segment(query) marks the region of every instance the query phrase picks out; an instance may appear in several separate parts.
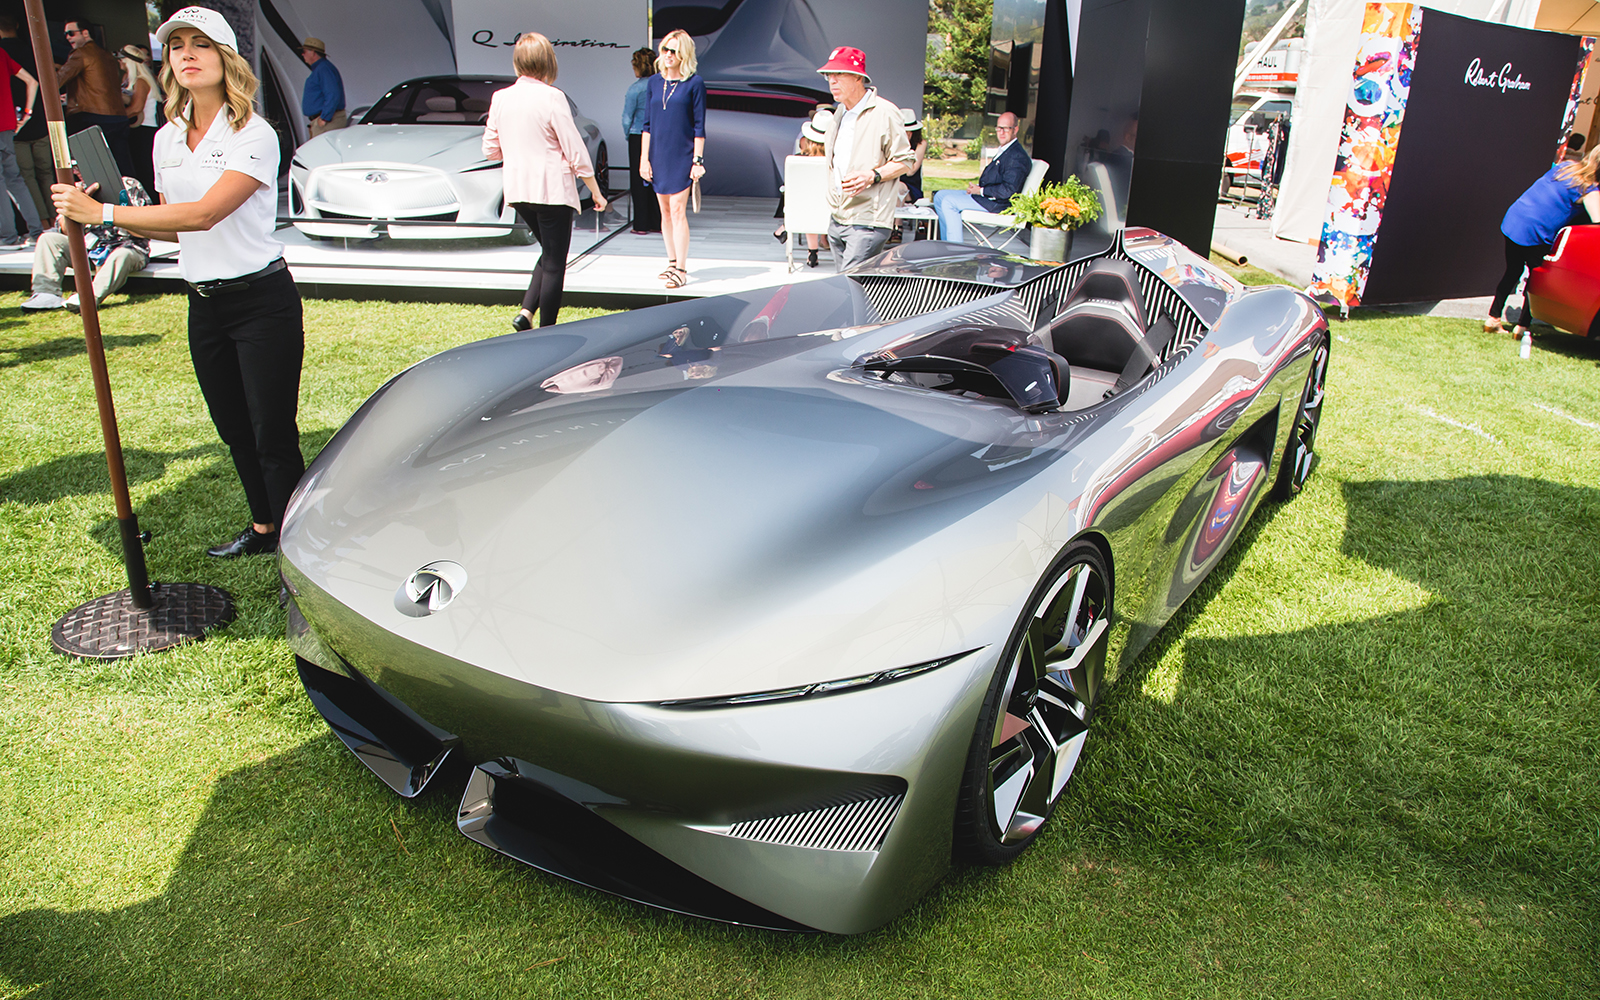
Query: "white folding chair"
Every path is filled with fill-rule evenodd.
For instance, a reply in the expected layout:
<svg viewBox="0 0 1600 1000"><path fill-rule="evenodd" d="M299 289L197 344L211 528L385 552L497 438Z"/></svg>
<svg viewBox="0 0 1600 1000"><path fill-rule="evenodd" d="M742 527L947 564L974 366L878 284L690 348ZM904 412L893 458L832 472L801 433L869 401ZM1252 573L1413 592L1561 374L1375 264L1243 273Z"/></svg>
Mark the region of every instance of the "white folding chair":
<svg viewBox="0 0 1600 1000"><path fill-rule="evenodd" d="M827 202L828 166L825 157L791 155L785 159L784 208L784 222L788 237L786 241L786 256L790 272L795 269L794 254L795 236L805 234L817 234L826 236L831 215Z"/></svg>
<svg viewBox="0 0 1600 1000"><path fill-rule="evenodd" d="M994 248L1009 241L1020 226L1019 222L1012 216L998 212L975 210L964 210L960 213L963 233L969 233L985 246ZM1021 193L1030 196L1036 194L1050 165L1045 161L1034 159ZM991 235L977 227L999 228Z"/></svg>
<svg viewBox="0 0 1600 1000"><path fill-rule="evenodd" d="M1082 177L1083 182L1099 196L1102 207L1102 215L1095 225L1108 234L1113 234L1123 228L1124 222L1119 212L1109 170L1105 164L1100 162L1090 162L1085 165Z"/></svg>

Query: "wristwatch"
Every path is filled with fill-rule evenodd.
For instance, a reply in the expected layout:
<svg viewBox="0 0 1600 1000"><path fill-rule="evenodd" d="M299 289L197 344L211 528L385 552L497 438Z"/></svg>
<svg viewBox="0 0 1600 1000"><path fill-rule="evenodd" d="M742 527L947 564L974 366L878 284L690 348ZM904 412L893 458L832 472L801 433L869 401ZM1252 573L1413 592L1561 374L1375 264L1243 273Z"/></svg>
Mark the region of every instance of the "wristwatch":
<svg viewBox="0 0 1600 1000"><path fill-rule="evenodd" d="M879 170L875 168L872 173L874 186L882 182L882 178Z"/></svg>
<svg viewBox="0 0 1600 1000"><path fill-rule="evenodd" d="M699 156L695 156L692 161L693 165L704 165L704 161L703 157Z"/></svg>

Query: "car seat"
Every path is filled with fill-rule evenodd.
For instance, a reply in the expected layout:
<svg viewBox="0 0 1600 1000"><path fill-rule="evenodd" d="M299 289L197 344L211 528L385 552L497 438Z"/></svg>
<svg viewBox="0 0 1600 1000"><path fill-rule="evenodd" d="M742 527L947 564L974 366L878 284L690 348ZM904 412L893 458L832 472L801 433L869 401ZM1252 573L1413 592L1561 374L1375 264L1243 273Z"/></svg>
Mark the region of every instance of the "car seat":
<svg viewBox="0 0 1600 1000"><path fill-rule="evenodd" d="M1159 362L1160 353L1175 332L1175 325L1163 315L1153 327L1147 319L1136 265L1129 261L1105 258L1093 262L1066 297L1044 336L1052 351L1066 358L1071 365L1119 375L1114 392L1126 388Z"/></svg>

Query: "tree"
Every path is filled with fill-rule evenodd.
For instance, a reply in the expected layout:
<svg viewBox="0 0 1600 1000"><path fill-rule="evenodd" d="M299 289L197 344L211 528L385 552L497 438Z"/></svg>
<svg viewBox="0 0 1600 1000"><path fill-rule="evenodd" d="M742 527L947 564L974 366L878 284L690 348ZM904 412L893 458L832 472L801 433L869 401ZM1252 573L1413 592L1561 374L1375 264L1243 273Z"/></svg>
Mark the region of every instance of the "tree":
<svg viewBox="0 0 1600 1000"><path fill-rule="evenodd" d="M962 118L985 109L991 44L992 0L929 0L927 76L927 90L924 101L924 115L955 115Z"/></svg>

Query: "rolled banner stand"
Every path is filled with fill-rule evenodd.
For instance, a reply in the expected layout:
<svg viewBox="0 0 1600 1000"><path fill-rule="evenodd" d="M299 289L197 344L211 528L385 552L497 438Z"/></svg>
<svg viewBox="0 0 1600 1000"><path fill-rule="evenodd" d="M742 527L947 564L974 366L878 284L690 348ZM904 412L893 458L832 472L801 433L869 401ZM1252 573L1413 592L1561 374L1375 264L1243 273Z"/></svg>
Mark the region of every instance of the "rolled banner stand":
<svg viewBox="0 0 1600 1000"><path fill-rule="evenodd" d="M234 615L232 599L223 589L205 585L151 583L147 573L142 535L132 508L100 329L90 267L81 224L62 218L62 231L67 239L94 386L129 585L127 589L99 597L68 612L52 627L51 640L55 650L67 655L92 658L117 658L166 648L203 637L207 629L227 623ZM60 90L49 42L49 30L40 0L24 0L47 122L57 183L75 183L60 101L52 99Z"/></svg>

